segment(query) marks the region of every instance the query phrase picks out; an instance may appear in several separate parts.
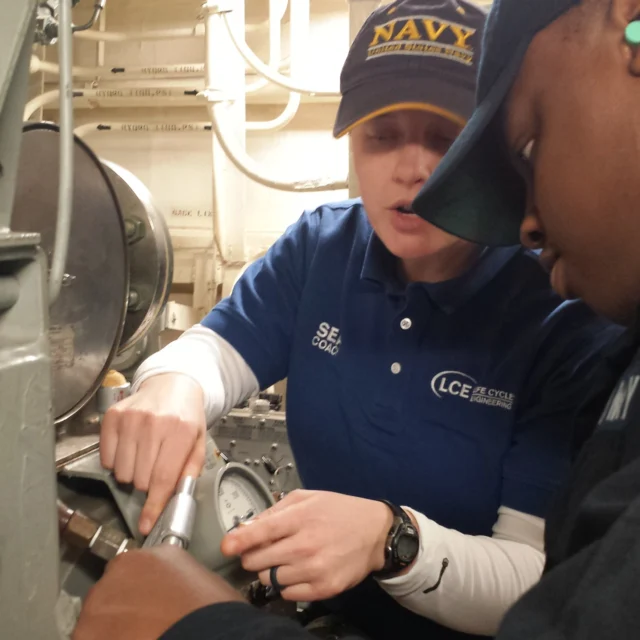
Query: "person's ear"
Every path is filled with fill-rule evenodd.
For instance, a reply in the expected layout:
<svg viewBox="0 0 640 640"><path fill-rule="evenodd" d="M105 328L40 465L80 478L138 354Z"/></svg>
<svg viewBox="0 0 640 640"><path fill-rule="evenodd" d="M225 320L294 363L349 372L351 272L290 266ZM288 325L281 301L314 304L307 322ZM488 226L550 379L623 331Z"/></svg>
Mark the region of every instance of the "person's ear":
<svg viewBox="0 0 640 640"><path fill-rule="evenodd" d="M630 73L635 76L640 77L640 0L611 0L609 14L609 18L613 25L620 30L622 43L628 58L628 68Z"/></svg>

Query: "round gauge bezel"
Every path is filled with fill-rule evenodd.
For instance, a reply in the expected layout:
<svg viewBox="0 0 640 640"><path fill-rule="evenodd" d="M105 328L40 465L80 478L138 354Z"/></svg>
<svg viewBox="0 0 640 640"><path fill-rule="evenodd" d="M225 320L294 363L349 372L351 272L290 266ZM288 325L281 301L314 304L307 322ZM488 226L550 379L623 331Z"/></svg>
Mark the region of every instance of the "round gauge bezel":
<svg viewBox="0 0 640 640"><path fill-rule="evenodd" d="M223 479L228 473L234 473L239 475L254 485L254 486L264 498L266 503L271 507L275 504L275 499L264 482L254 471L239 463L230 462L220 469L216 477L214 487L215 512L223 535L227 533L220 507L219 496L220 486Z"/></svg>

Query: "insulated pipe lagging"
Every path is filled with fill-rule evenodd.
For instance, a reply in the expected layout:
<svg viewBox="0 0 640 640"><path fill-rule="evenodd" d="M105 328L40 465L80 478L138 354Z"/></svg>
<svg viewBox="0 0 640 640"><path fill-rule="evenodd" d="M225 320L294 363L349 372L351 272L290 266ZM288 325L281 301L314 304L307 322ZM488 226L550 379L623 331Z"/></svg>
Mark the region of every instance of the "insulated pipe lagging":
<svg viewBox="0 0 640 640"><path fill-rule="evenodd" d="M255 161L229 136L224 132L230 129L225 125L223 111L226 106L222 103L213 103L211 107L212 123L215 133L222 149L236 167L254 181L274 189L296 192L317 192L331 190L346 189L348 185L346 180L335 180L327 178L320 178L285 182L265 175Z"/></svg>

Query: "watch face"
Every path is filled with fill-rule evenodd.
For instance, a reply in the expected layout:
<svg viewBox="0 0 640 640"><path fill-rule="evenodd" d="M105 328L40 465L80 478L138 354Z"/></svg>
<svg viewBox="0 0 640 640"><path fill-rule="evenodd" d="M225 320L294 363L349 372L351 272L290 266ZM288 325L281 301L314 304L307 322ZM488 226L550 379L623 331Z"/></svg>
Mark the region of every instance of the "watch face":
<svg viewBox="0 0 640 640"><path fill-rule="evenodd" d="M417 555L419 550L419 539L416 535L400 535L397 542L396 551L398 559L403 563L411 563Z"/></svg>

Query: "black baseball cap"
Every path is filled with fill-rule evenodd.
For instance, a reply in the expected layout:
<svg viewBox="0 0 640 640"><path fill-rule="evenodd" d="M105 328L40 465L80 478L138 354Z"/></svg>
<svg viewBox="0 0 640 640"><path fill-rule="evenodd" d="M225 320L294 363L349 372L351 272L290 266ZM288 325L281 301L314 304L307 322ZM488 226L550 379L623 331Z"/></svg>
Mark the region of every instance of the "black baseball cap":
<svg viewBox="0 0 640 640"><path fill-rule="evenodd" d="M419 109L439 114L464 127L474 108L477 69L486 14L480 7L464 0L397 0L374 11L365 22L353 42L341 73L340 86L342 97L334 127L334 135L339 138L363 122L385 113L402 109Z"/></svg>
<svg viewBox="0 0 640 640"><path fill-rule="evenodd" d="M511 245L520 243L520 225L524 216L526 191L524 182L511 162L505 139L503 106L517 75L529 45L536 34L577 4L581 0L495 0L486 25L478 76L477 105L465 128L453 144L413 203L413 210L423 218L446 231L462 238L485 245Z"/></svg>

